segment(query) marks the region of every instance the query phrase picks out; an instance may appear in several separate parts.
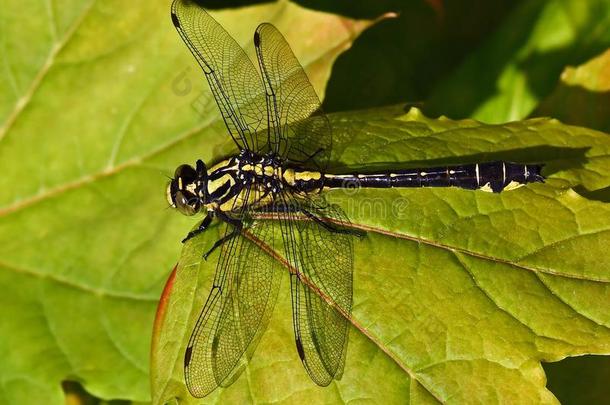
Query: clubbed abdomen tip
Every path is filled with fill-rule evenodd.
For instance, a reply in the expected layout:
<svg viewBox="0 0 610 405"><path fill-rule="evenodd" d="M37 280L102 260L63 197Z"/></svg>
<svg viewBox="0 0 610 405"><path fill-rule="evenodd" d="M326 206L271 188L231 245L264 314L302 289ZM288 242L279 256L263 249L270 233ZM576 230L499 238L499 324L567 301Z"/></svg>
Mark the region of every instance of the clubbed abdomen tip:
<svg viewBox="0 0 610 405"><path fill-rule="evenodd" d="M527 165L528 171L528 175L526 181L529 182L540 182L544 183L545 179L545 178L541 173L541 171L544 166L544 164L537 164L533 165Z"/></svg>

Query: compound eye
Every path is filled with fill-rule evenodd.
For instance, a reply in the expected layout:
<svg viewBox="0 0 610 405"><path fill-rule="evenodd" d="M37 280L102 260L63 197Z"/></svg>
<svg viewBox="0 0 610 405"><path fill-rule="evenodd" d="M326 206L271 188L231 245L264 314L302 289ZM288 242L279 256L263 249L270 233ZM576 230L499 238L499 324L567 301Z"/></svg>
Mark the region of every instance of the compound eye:
<svg viewBox="0 0 610 405"><path fill-rule="evenodd" d="M185 195L180 191L178 191L175 196L175 201L176 207L178 211L185 215L190 216L194 215L197 211L196 207L197 203L196 201L189 201ZM192 203L193 205L189 204Z"/></svg>
<svg viewBox="0 0 610 405"><path fill-rule="evenodd" d="M197 172L192 166L184 164L186 165L181 165L176 169L174 177L176 179L180 178L183 184L189 184L193 182L197 179Z"/></svg>

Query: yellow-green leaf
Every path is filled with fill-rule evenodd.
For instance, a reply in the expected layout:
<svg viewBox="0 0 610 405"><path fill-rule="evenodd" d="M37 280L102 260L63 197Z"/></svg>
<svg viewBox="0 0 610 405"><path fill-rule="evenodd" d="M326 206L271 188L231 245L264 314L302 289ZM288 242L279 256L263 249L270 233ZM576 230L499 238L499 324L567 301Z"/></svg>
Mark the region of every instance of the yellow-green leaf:
<svg viewBox="0 0 610 405"><path fill-rule="evenodd" d="M610 139L606 133L561 124L553 119L536 119L500 125L488 125L470 120L429 119L413 108L407 115L392 116L392 110L374 110L332 115L337 170L348 167L402 167L427 164L436 165L500 159L545 163L546 182L498 194L456 189L395 189L328 192L329 200L344 207L355 227L367 231L367 237L355 242L354 309L344 378L325 388L317 387L306 375L296 351L292 334L289 285L286 274L273 317L246 371L232 386L214 391L206 401L223 404L228 401L342 403L364 400L379 403L557 403L555 396L545 388L546 379L540 363L589 353L606 354L610 351L610 261L605 251L610 242L610 204L585 198L570 188L577 186L590 190L607 187L610 182ZM220 236L214 227L185 246L159 326L153 358L153 385L155 402L199 403L185 391L183 369L184 346L212 283L218 252L203 262L200 255Z"/></svg>
<svg viewBox="0 0 610 405"><path fill-rule="evenodd" d="M177 164L200 157L209 160L226 137L219 114L211 98L204 76L171 24L168 1L2 1L0 12L0 283L0 354L0 403L64 404L61 381L76 380L95 396L108 399L149 400L149 352L154 312L165 279L179 256L180 241L190 222L165 209L165 174L171 173ZM242 44L251 49L253 30L262 21L271 21L283 31L322 95L333 61L370 23L314 12L285 1L244 8L220 11L213 13Z"/></svg>

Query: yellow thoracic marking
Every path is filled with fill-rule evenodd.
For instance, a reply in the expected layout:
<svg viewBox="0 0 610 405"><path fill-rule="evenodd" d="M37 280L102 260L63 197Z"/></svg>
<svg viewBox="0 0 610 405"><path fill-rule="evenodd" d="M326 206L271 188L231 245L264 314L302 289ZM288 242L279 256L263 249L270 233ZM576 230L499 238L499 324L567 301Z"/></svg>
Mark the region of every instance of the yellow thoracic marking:
<svg viewBox="0 0 610 405"><path fill-rule="evenodd" d="M237 210L246 204L246 205L254 207L266 205L272 202L272 198L270 194L265 195L265 188L261 186L260 187L251 189L250 190L244 189L237 195L219 206L217 207L222 211L226 211Z"/></svg>
<svg viewBox="0 0 610 405"><path fill-rule="evenodd" d="M219 206L217 202L215 201L213 201L206 204L205 205L206 209L209 211L213 211L217 209L218 209Z"/></svg>
<svg viewBox="0 0 610 405"><path fill-rule="evenodd" d="M523 185L525 184L514 181L511 181L509 184L504 187L504 190L507 191L513 190L520 187L525 186Z"/></svg>
<svg viewBox="0 0 610 405"><path fill-rule="evenodd" d="M479 188L482 191L489 192L493 192L492 188L491 187L489 182Z"/></svg>
<svg viewBox="0 0 610 405"><path fill-rule="evenodd" d="M255 174L260 175L272 176L274 174L274 170L273 166L269 165L264 166L261 164L252 165L250 164L246 164L241 167L241 171L246 171L255 172Z"/></svg>
<svg viewBox="0 0 610 405"><path fill-rule="evenodd" d="M258 165L244 164L241 168L242 171L251 172L255 172L255 174L260 175L262 174L262 169L260 164Z"/></svg>
<svg viewBox="0 0 610 405"><path fill-rule="evenodd" d="M185 188L187 188L185 189L193 194L195 194L196 184L194 183L189 183L191 184L187 184Z"/></svg>
<svg viewBox="0 0 610 405"><path fill-rule="evenodd" d="M227 211L236 210L242 206L243 202L239 195L234 197L220 205L217 207L222 211Z"/></svg>
<svg viewBox="0 0 610 405"><path fill-rule="evenodd" d="M213 194L216 190L228 181L229 183L229 190L233 187L234 183L235 183L233 178L229 173L225 173L225 174L217 179L208 182L208 192L209 194Z"/></svg>
<svg viewBox="0 0 610 405"><path fill-rule="evenodd" d="M230 160L224 160L215 165L207 171L209 172L207 173L212 173L215 171L225 167L230 163ZM230 167L230 169L236 169L236 165L232 166L234 167Z"/></svg>

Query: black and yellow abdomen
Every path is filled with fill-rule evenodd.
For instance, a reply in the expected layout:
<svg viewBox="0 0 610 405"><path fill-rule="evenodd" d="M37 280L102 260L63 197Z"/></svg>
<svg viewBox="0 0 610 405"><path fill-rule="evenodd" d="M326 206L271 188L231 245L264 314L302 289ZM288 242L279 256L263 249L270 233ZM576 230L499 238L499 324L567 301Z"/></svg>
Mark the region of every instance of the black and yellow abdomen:
<svg viewBox="0 0 610 405"><path fill-rule="evenodd" d="M531 182L543 182L544 178L540 173L542 165L530 165L500 161L484 163L402 170L378 173L352 174L328 174L290 169L285 171L284 176L285 181L299 191L308 192L325 189L342 188L400 188L423 187L456 187L473 190L479 190L491 192L497 192L514 189Z"/></svg>

